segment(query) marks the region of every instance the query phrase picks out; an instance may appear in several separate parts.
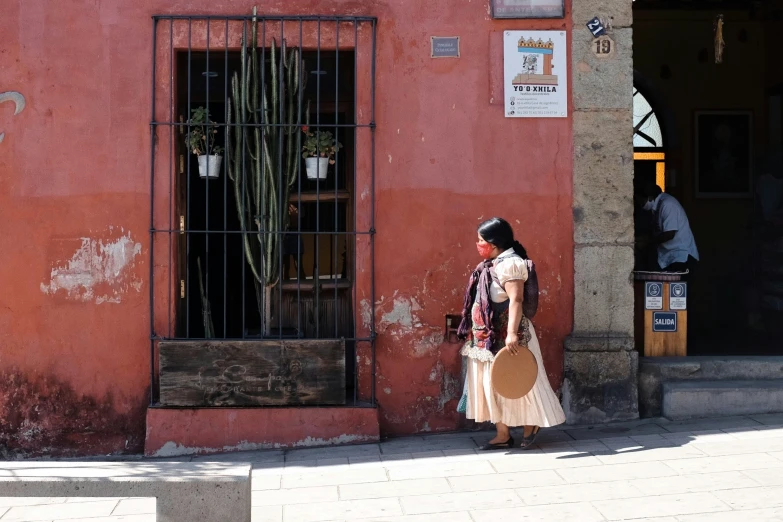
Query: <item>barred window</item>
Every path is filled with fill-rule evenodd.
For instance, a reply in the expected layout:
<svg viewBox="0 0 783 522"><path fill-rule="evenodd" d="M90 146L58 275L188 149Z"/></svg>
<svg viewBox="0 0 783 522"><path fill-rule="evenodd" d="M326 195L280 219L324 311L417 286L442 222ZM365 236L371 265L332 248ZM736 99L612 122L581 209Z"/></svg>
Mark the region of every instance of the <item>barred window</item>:
<svg viewBox="0 0 783 522"><path fill-rule="evenodd" d="M156 16L152 119L151 304L152 327L151 372L154 398L158 370L164 372L159 343L174 341L210 342L339 340L343 343L347 394L358 401L357 344L366 343L374 355L374 326L358 324L357 289L373 294L374 177L375 19L351 17L258 17Z"/></svg>

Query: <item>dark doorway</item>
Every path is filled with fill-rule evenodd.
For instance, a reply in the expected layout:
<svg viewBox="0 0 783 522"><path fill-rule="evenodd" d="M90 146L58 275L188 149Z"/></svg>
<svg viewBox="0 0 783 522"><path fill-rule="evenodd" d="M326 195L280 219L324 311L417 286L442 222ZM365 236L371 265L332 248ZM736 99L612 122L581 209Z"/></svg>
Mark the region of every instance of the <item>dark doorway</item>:
<svg viewBox="0 0 783 522"><path fill-rule="evenodd" d="M657 113L664 138L676 134L678 140L668 140L663 147L640 149L635 135L635 192L652 178L683 205L702 259L689 284L689 355L783 355L783 181L780 88L783 78L776 35L783 31L783 6L775 2L735 3L703 3L651 0L634 1L634 69L645 78L648 87L654 89ZM663 152L664 174L654 171L657 160L641 159L638 152ZM637 236L645 233L644 213L637 208L635 225ZM717 15L722 15L723 55L716 43ZM648 265L649 256L636 249L637 268Z"/></svg>

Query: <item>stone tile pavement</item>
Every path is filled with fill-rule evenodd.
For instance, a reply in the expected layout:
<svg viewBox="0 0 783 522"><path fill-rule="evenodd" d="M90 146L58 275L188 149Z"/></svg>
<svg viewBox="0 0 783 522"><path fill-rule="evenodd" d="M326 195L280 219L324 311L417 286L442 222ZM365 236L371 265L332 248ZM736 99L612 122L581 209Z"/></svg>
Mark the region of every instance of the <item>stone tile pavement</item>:
<svg viewBox="0 0 783 522"><path fill-rule="evenodd" d="M536 447L526 451L479 452L476 448L491 437L486 431L401 438L370 445L240 453L180 459L197 461L248 462L253 463L253 522L306 522L329 521L405 522L575 521L580 522L633 520L644 522L744 522L783 521L783 414L684 422L657 420L601 426L545 430L541 434ZM0 522L154 522L155 499L18 499L0 498Z"/></svg>

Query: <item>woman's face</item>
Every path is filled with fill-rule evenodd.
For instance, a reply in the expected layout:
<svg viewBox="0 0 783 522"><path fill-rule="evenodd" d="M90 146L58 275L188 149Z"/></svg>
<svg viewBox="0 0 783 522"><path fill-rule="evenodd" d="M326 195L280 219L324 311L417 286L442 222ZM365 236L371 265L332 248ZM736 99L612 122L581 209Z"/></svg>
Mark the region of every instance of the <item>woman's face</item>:
<svg viewBox="0 0 783 522"><path fill-rule="evenodd" d="M480 234L477 237L477 249L480 256L485 259L492 259L496 258L499 254L499 250L495 246L488 242L483 239Z"/></svg>

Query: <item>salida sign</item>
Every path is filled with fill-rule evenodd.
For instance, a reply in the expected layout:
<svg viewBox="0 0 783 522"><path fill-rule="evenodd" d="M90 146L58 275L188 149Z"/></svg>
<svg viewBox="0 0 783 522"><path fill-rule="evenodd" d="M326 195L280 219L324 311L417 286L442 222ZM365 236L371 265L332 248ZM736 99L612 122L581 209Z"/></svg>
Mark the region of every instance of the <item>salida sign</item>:
<svg viewBox="0 0 783 522"><path fill-rule="evenodd" d="M677 332L677 312L655 312L653 315L653 332Z"/></svg>

